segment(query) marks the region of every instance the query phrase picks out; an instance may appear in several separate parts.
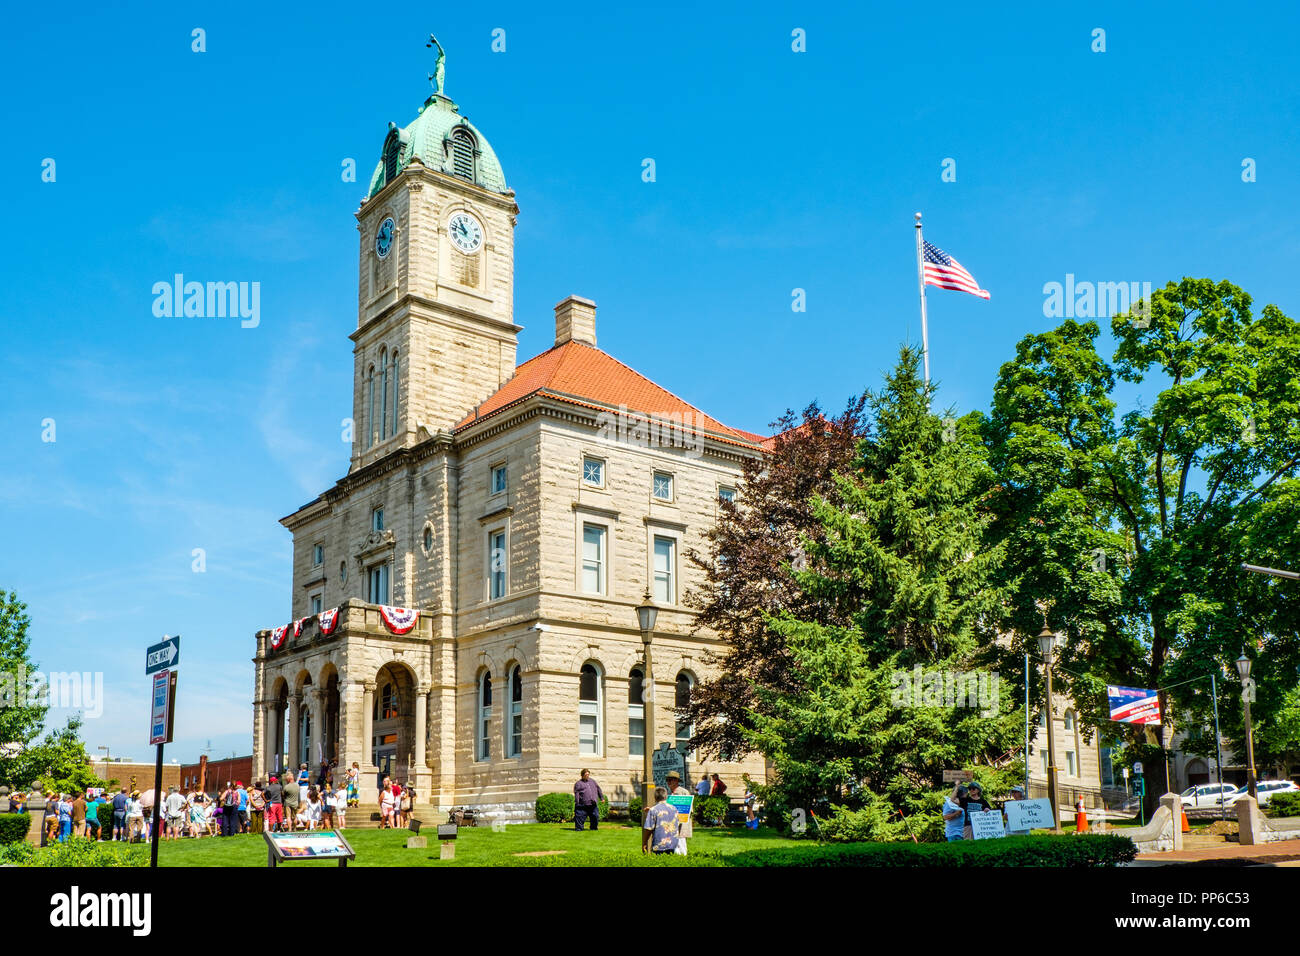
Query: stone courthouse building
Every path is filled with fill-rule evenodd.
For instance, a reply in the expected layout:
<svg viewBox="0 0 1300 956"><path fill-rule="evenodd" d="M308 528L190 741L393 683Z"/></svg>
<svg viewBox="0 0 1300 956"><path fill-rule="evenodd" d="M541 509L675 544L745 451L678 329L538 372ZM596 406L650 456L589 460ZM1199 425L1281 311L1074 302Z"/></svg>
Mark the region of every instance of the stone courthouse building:
<svg viewBox="0 0 1300 956"><path fill-rule="evenodd" d="M638 793L644 747L684 740L691 732L673 712L705 674L704 653L719 644L709 633L696 633L684 595L701 577L685 556L717 519L720 500L735 493L744 460L761 455L764 438L718 422L598 348L595 303L572 295L555 306L555 346L517 366L513 239L518 206L491 145L442 91L440 57L437 87L408 126L391 124L367 194L356 214L360 236L358 319L352 338L354 430L349 471L334 486L281 521L294 537L290 624L257 632L253 775L306 761L314 773L322 756L363 768L363 802L374 800L373 783L382 772L413 783L423 807L475 806L506 819L527 819L539 793L568 790L586 766L615 801ZM659 610L653 646L655 728L644 727L644 658L635 609L648 589ZM707 769L738 785L742 772L763 780L763 759L688 768L691 779Z"/></svg>

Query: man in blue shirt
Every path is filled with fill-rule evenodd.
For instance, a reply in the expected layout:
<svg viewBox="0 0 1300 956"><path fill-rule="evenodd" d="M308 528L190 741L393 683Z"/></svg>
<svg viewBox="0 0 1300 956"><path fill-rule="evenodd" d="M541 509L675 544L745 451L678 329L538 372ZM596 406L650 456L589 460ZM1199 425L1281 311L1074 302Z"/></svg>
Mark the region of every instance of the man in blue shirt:
<svg viewBox="0 0 1300 956"><path fill-rule="evenodd" d="M954 789L952 793L944 799L942 814L945 825L945 835L948 842L962 841L966 814L964 803L968 793L968 788L962 784L958 784Z"/></svg>
<svg viewBox="0 0 1300 956"><path fill-rule="evenodd" d="M575 810L575 830L583 830L586 817L590 815L592 831L598 829L599 815L598 801L603 798L603 792L597 782L590 778L590 770L583 768L581 772L581 778L574 786Z"/></svg>
<svg viewBox="0 0 1300 956"><path fill-rule="evenodd" d="M656 804L649 809L646 815L642 833L642 853L649 851L656 854L675 853L679 844L678 831L678 814L676 808L666 803L667 791L665 787L656 787L654 793Z"/></svg>
<svg viewBox="0 0 1300 956"><path fill-rule="evenodd" d="M114 795L112 800L113 814L113 827L112 840L124 840L127 836L127 811L129 800L127 793L127 787L122 786L119 793Z"/></svg>

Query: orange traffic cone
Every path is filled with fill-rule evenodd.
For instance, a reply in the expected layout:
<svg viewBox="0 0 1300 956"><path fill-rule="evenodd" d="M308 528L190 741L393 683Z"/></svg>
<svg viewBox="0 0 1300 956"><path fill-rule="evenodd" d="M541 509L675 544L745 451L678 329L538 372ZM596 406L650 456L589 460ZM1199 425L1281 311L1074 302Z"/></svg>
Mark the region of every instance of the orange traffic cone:
<svg viewBox="0 0 1300 956"><path fill-rule="evenodd" d="M1190 828L1189 823L1185 808L1181 808L1181 833L1190 833Z"/></svg>
<svg viewBox="0 0 1300 956"><path fill-rule="evenodd" d="M1076 833L1083 833L1089 831L1089 825L1086 811L1080 810L1076 812Z"/></svg>

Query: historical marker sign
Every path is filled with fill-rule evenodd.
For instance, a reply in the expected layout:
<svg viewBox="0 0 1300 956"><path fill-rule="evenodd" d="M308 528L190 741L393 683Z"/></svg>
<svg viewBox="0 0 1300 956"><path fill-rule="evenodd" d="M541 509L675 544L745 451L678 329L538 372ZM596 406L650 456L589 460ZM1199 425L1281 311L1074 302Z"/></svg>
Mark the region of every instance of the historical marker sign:
<svg viewBox="0 0 1300 956"><path fill-rule="evenodd" d="M686 778L686 768L684 755L674 747L666 743L662 743L652 754L652 774L656 786L666 786L667 772L676 770L684 782Z"/></svg>

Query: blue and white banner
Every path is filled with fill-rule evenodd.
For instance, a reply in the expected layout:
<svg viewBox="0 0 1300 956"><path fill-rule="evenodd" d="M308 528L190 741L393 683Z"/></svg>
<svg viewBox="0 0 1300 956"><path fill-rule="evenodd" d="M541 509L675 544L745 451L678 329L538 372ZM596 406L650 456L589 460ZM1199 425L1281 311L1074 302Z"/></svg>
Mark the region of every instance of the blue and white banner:
<svg viewBox="0 0 1300 956"><path fill-rule="evenodd" d="M1151 725L1161 725L1161 718L1158 692L1154 689L1145 689L1108 685L1107 689L1111 721Z"/></svg>

